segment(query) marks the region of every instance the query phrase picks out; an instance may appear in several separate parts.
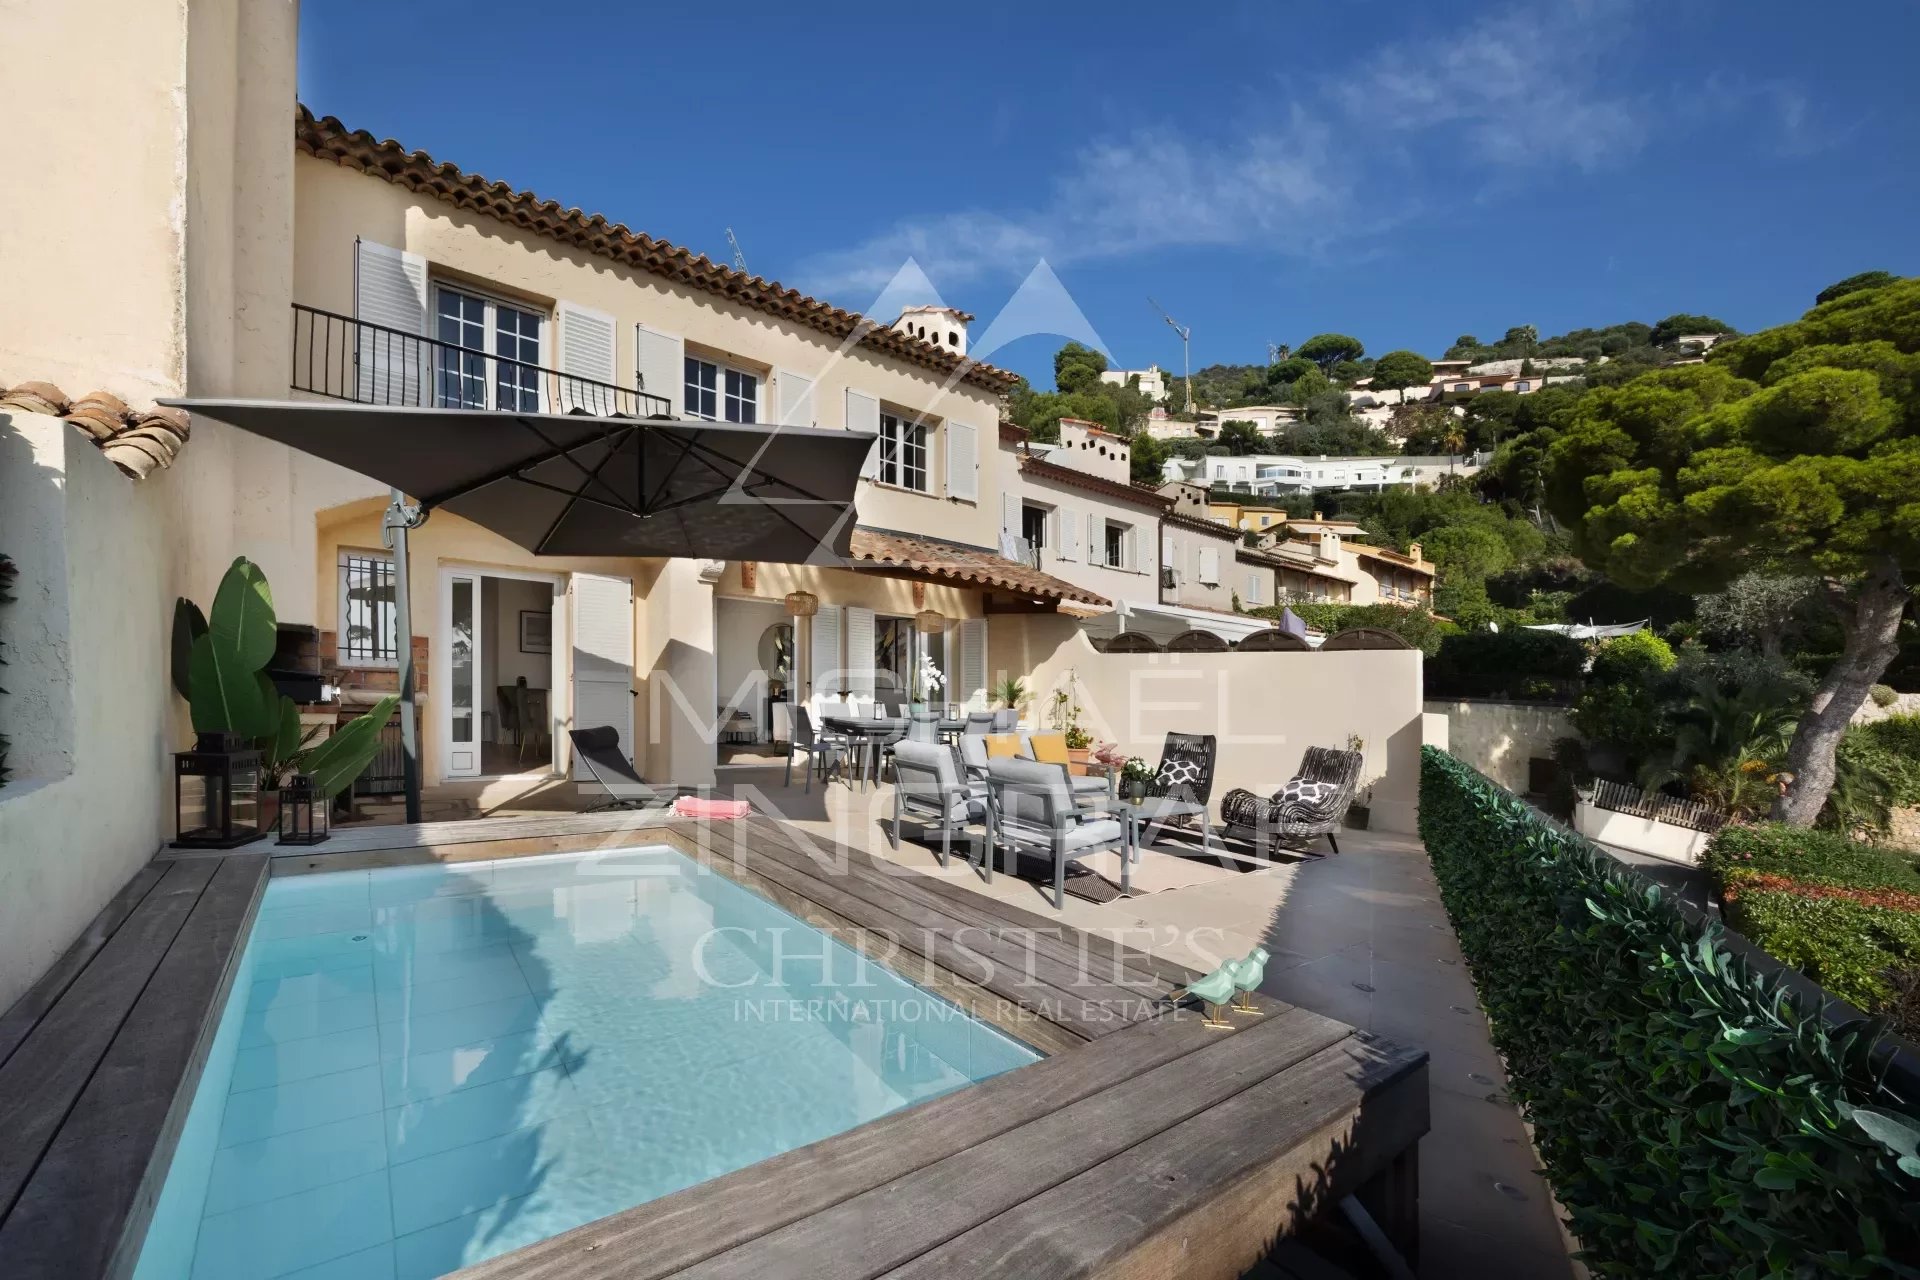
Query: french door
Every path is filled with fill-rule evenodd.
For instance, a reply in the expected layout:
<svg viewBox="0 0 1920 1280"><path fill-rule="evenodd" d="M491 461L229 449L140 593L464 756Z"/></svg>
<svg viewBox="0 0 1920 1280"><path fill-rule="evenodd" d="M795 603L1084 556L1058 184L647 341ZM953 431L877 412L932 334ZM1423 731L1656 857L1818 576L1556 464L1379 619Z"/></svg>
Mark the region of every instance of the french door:
<svg viewBox="0 0 1920 1280"><path fill-rule="evenodd" d="M484 638L481 623L482 575L476 571L449 569L442 574L440 635L447 638L448 670L446 696L430 699L444 708L440 715L444 748L445 776L452 778L479 777L482 773L483 724L480 683Z"/></svg>

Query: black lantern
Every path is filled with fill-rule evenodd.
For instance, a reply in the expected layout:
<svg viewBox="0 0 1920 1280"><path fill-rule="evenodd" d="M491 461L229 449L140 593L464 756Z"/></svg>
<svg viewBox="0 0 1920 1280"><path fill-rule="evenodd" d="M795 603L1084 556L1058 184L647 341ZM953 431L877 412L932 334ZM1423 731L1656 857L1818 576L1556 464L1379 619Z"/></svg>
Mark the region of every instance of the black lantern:
<svg viewBox="0 0 1920 1280"><path fill-rule="evenodd" d="M278 845L314 845L325 841L329 835L329 802L317 787L310 774L294 774L279 791Z"/></svg>
<svg viewBox="0 0 1920 1280"><path fill-rule="evenodd" d="M200 733L194 750L176 753L176 848L232 848L260 838L262 756L239 735L221 732Z"/></svg>

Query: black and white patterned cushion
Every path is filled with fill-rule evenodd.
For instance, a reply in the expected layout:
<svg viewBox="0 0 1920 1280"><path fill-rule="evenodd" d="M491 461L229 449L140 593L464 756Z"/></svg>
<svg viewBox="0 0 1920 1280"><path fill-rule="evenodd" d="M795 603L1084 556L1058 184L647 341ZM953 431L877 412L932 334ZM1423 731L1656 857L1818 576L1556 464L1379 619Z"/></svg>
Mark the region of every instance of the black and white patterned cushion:
<svg viewBox="0 0 1920 1280"><path fill-rule="evenodd" d="M1163 759L1149 789L1149 793L1155 796L1177 795L1192 791L1201 779L1203 768L1202 762L1184 755L1175 754Z"/></svg>
<svg viewBox="0 0 1920 1280"><path fill-rule="evenodd" d="M1276 803L1289 802L1310 806L1317 805L1338 791L1337 783L1311 781L1295 777L1273 798Z"/></svg>

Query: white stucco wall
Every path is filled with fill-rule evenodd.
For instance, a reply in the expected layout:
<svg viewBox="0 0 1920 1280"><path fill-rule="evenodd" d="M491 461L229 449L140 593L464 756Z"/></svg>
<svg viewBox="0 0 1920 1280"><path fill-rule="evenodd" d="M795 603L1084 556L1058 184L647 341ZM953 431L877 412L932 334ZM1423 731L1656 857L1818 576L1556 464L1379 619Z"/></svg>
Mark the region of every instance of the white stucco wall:
<svg viewBox="0 0 1920 1280"><path fill-rule="evenodd" d="M1422 655L1416 650L1319 653L1099 654L1068 618L1037 616L991 619L991 676L1026 673L1033 699L1026 711L1043 718L1054 691L1073 683L1083 710L1080 723L1099 741L1118 741L1129 753L1157 763L1167 731L1213 733L1220 741L1212 799L1217 817L1219 799L1236 786L1268 796L1292 777L1307 746L1346 748L1350 734L1365 740L1365 779L1372 779L1372 825L1379 829L1409 833L1417 829L1419 750L1422 743Z"/></svg>
<svg viewBox="0 0 1920 1280"><path fill-rule="evenodd" d="M1517 795L1527 792L1529 759L1552 757L1555 740L1578 736L1565 707L1546 704L1477 700L1435 700L1425 702L1425 711L1446 717L1447 727L1446 746L1450 752Z"/></svg>
<svg viewBox="0 0 1920 1280"><path fill-rule="evenodd" d="M54 417L0 413L0 547L16 560L20 573L16 604L0 605L0 642L5 646L9 687L20 684L21 697L0 696L0 724L14 741L14 777L0 791L0 1009L15 1000L64 949L111 895L155 853L169 827L172 799L168 753L190 744L177 728L184 707L171 691L169 633L176 569L169 531L177 517L167 477L134 485L80 432ZM37 512L46 521L29 530L19 517Z"/></svg>

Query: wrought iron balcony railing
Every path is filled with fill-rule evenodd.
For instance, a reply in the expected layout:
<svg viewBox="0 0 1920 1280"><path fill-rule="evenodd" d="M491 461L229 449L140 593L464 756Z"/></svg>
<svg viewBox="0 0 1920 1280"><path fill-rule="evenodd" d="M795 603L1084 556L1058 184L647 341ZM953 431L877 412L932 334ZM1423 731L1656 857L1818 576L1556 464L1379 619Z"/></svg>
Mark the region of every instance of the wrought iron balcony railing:
<svg viewBox="0 0 1920 1280"><path fill-rule="evenodd" d="M361 404L479 409L527 413L570 413L635 417L672 416L672 401L661 395L607 383L294 303L291 389Z"/></svg>

